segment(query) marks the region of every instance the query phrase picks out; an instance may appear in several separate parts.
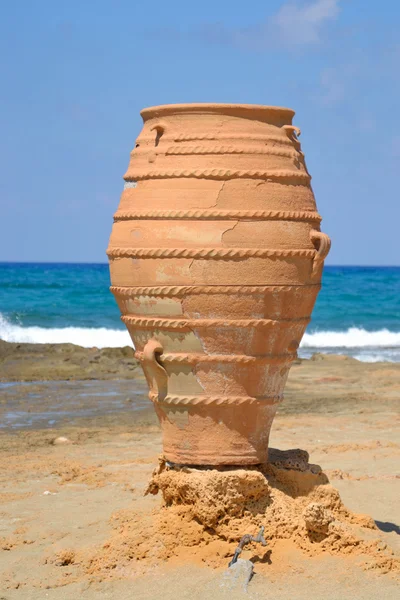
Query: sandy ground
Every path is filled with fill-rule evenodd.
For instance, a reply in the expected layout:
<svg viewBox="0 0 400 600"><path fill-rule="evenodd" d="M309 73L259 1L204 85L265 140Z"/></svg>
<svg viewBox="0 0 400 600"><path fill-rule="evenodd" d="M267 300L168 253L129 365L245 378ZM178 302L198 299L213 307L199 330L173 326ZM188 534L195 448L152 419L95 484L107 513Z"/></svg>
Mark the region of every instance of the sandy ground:
<svg viewBox="0 0 400 600"><path fill-rule="evenodd" d="M394 570L379 567L379 561L358 553L303 552L287 539L270 541L266 552L249 545L242 558L253 560L256 570L247 591L229 590L222 586L224 572L238 541L226 542L220 554L212 534L207 544L197 553L172 552L167 561L150 563L135 545L135 530L140 531L143 523L154 521L162 502L160 495L143 495L161 451L160 432L154 416L143 401L143 380L131 381L96 382L89 397L83 382L73 381L73 388L62 382L29 384L3 387L0 408L2 419L9 418L8 426L0 430L1 465L0 476L0 599L94 599L213 598L336 599L399 598L399 581ZM309 452L311 462L320 464L350 511L371 515L378 527L370 534L385 554L400 553L399 462L400 452L399 431L400 365L368 365L343 357L318 357L293 366L287 389L287 396L274 423L270 446L281 449L302 448ZM130 530L123 560L112 562L114 542L126 530ZM31 418L44 412L52 413L52 419ZM69 439L69 443L53 443L61 436ZM108 408L116 397L118 408L114 411ZM105 384L115 386L115 396L106 388ZM12 412L18 412L18 420L9 419Z"/></svg>

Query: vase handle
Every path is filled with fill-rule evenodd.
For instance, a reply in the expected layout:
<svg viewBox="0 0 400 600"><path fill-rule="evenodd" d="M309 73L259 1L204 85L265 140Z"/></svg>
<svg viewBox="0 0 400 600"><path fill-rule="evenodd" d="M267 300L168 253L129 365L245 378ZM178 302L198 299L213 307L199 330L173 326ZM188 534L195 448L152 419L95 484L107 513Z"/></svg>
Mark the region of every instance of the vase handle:
<svg viewBox="0 0 400 600"><path fill-rule="evenodd" d="M150 131L155 131L156 135L154 143L155 147L157 147L162 136L164 135L166 128L165 124L163 122L159 122L150 129Z"/></svg>
<svg viewBox="0 0 400 600"><path fill-rule="evenodd" d="M143 352L140 356L144 373L149 386L149 398L153 401L161 401L167 396L167 386L168 378L167 373L163 366L160 363L157 357L163 353L163 347L159 341L153 338L146 343Z"/></svg>
<svg viewBox="0 0 400 600"><path fill-rule="evenodd" d="M301 130L297 127L292 125L283 125L282 128L286 133L289 138L293 140L293 138L297 141L301 134Z"/></svg>
<svg viewBox="0 0 400 600"><path fill-rule="evenodd" d="M331 245L331 241L328 235L319 231L313 230L310 233L310 238L316 249L316 253L313 261L312 272L312 276L315 276L319 274L324 262L324 261L330 250Z"/></svg>

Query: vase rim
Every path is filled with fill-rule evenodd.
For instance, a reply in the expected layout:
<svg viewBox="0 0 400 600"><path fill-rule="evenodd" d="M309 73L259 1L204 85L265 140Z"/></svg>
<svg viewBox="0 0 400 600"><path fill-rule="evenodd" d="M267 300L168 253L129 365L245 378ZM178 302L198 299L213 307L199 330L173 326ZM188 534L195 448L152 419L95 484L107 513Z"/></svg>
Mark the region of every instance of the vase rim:
<svg viewBox="0 0 400 600"><path fill-rule="evenodd" d="M284 107L253 104L229 103L183 103L181 104L169 104L147 107L141 110L140 113L144 121L154 118L184 113L188 114L193 113L199 114L204 113L223 114L229 116L234 116L248 118L258 120L266 120L270 117L281 119L287 119L289 124L295 114L294 110Z"/></svg>

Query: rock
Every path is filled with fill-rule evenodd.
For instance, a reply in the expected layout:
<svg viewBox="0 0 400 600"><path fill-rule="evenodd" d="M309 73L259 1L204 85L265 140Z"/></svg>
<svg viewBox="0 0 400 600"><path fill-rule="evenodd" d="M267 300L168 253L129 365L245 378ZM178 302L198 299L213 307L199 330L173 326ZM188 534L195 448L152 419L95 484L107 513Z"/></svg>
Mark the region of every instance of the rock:
<svg viewBox="0 0 400 600"><path fill-rule="evenodd" d="M166 506L190 507L192 518L206 527L215 529L221 519L225 519L228 517L241 518L246 510L262 514L270 501L270 489L265 475L254 469L233 469L229 468L209 469L182 467L168 468L165 462L161 462L159 468L154 472L146 493L156 494L160 489Z"/></svg>
<svg viewBox="0 0 400 600"><path fill-rule="evenodd" d="M303 513L303 518L305 522L306 526L309 531L327 534L329 525L334 521L334 517L332 513L326 508L321 504L314 502L308 504Z"/></svg>
<svg viewBox="0 0 400 600"><path fill-rule="evenodd" d="M71 344L34 344L30 343L18 344L0 340L0 381L54 381L99 379L97 380L124 379L136 379L144 382L144 376L138 362L134 357L134 351L132 347L95 349L85 348Z"/></svg>
<svg viewBox="0 0 400 600"><path fill-rule="evenodd" d="M223 573L220 587L226 590L247 592L248 585L253 573L254 566L251 561L239 558L235 564L230 567Z"/></svg>
<svg viewBox="0 0 400 600"><path fill-rule="evenodd" d="M274 466L281 469L304 471L308 471L310 466L308 462L309 458L309 454L305 450L297 449L292 449L283 451L273 448L269 448L268 461Z"/></svg>
<svg viewBox="0 0 400 600"><path fill-rule="evenodd" d="M53 445L60 445L71 444L73 443L70 439L66 437L61 436L56 438L52 441Z"/></svg>

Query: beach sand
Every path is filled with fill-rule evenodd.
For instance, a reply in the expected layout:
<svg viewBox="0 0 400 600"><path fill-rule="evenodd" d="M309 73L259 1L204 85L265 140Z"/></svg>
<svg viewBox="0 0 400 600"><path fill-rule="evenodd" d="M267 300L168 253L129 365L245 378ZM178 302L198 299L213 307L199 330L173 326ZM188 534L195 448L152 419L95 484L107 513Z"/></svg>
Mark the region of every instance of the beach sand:
<svg viewBox="0 0 400 600"><path fill-rule="evenodd" d="M300 448L309 451L311 463L320 465L350 512L372 516L376 526L366 517L357 517L352 534L363 544L326 545L318 538L302 547L289 536L276 534L267 539L266 549L254 544L247 546L241 557L254 561L254 575L245 594L243 590L224 588L224 573L239 539L223 540L194 521L176 525L176 511L171 513L171 526L166 537L167 521L162 521L165 532L156 537L160 515L167 515L160 495L144 495L161 454L161 435L151 405L145 398L145 382L130 349L84 349L69 345L52 346L0 344L1 417L0 442L0 599L149 599L206 598L343 599L399 598L398 569L393 557L400 552L399 463L400 452L399 433L400 364L365 364L347 357L316 355L313 360L299 361L292 367L284 399L273 425L270 446L278 449Z"/></svg>

